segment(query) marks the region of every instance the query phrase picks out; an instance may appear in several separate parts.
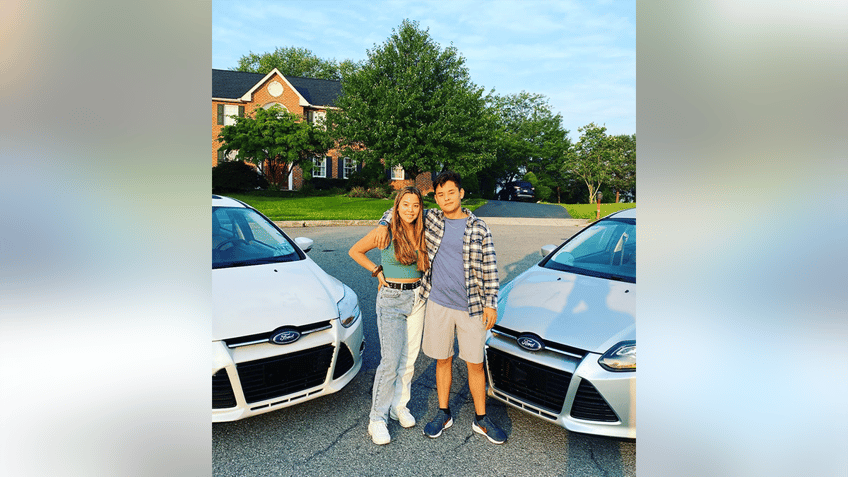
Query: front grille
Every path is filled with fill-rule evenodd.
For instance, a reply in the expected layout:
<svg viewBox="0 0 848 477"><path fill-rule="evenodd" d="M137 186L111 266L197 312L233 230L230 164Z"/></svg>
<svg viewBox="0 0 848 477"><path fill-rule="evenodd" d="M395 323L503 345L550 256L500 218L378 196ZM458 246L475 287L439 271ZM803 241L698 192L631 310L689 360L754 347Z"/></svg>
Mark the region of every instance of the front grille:
<svg viewBox="0 0 848 477"><path fill-rule="evenodd" d="M555 414L561 412L572 374L568 372L554 369L511 355L490 347L487 351L487 362L495 388Z"/></svg>
<svg viewBox="0 0 848 477"><path fill-rule="evenodd" d="M219 409L230 408L236 406L236 400L229 378L225 369L221 369L214 374L212 378L212 409Z"/></svg>
<svg viewBox="0 0 848 477"><path fill-rule="evenodd" d="M268 342L273 334L273 330L251 335L232 338L230 338L223 340L228 347L231 348L264 342ZM331 329L331 320L328 320L300 326L291 326L303 335L328 329Z"/></svg>
<svg viewBox="0 0 848 477"><path fill-rule="evenodd" d="M584 379L579 385L571 411L571 417L578 419L605 422L618 422L619 418L593 385L588 381Z"/></svg>
<svg viewBox="0 0 848 477"><path fill-rule="evenodd" d="M334 347L330 344L294 353L238 364L237 369L246 401L251 403L286 395L324 384L334 351Z"/></svg>
<svg viewBox="0 0 848 477"><path fill-rule="evenodd" d="M354 359L352 353L346 344L342 344L339 350L339 353L333 375L334 380L342 376L354 366Z"/></svg>
<svg viewBox="0 0 848 477"><path fill-rule="evenodd" d="M546 349L559 351L564 354L582 358L586 356L587 352L581 349L565 345L541 338L541 340ZM492 331L513 339L517 339L523 333L518 331L503 327L499 325L495 325L492 330Z"/></svg>

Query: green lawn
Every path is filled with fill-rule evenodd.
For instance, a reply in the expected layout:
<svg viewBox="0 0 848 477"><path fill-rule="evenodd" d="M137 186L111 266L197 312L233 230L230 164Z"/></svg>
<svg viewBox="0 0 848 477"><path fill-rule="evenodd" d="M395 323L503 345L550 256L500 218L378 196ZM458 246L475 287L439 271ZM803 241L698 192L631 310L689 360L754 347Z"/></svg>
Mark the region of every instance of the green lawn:
<svg viewBox="0 0 848 477"><path fill-rule="evenodd" d="M378 220L384 212L393 206L393 201L388 199L356 198L341 196L297 197L273 197L265 195L249 194L225 194L228 196L242 201L252 206L274 221L301 220ZM469 199L463 201L463 206L473 210L486 203L484 199ZM425 198L425 208L435 208L436 204L431 198Z"/></svg>
<svg viewBox="0 0 848 477"><path fill-rule="evenodd" d="M565 207L569 214L573 218L595 220L597 212L597 204L559 204ZM636 203L600 203L600 218L617 211L636 207Z"/></svg>

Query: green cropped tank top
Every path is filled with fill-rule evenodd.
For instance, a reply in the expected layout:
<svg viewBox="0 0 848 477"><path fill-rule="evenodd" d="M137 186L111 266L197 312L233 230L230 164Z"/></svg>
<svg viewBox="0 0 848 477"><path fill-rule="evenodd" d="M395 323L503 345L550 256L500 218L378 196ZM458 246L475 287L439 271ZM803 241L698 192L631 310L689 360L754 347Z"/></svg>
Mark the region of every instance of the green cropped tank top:
<svg viewBox="0 0 848 477"><path fill-rule="evenodd" d="M381 250L381 263L384 275L388 279L395 278L399 279L414 278L421 278L423 273L417 269L417 263L415 262L409 265L404 265L396 260L393 241L389 245L386 249Z"/></svg>

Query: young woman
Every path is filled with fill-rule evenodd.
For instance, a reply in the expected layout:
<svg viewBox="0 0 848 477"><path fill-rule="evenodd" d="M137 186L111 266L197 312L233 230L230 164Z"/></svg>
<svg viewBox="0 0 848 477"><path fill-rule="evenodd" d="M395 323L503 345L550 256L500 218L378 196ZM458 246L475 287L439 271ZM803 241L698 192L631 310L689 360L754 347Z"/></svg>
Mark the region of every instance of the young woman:
<svg viewBox="0 0 848 477"><path fill-rule="evenodd" d="M381 351L381 361L376 371L368 431L374 443L380 445L389 443L391 439L387 427L387 417L397 420L406 428L414 426L416 421L406 406L410 398L410 389L415 363L420 347L423 328L424 302L419 296L422 273L430 267L424 237L423 203L420 191L414 187L407 187L400 190L395 198L390 227L391 241L388 247L381 251L381 265L375 265L365 253L377 247L376 238L379 233L377 227L351 247L349 254L357 263L371 272L379 281L376 303L376 312Z"/></svg>

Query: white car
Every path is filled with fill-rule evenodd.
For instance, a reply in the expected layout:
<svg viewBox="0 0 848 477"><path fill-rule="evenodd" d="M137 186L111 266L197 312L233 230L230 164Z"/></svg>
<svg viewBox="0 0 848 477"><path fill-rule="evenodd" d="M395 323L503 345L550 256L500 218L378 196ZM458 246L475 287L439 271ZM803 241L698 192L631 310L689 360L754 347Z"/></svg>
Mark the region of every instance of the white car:
<svg viewBox="0 0 848 477"><path fill-rule="evenodd" d="M232 421L275 410L339 391L355 377L361 368L364 345L362 320L357 297L351 288L329 275L304 253L310 250L313 240L301 237L292 240L270 220L247 204L227 197L212 195L212 279L213 301L212 340L212 422Z"/></svg>
<svg viewBox="0 0 848 477"><path fill-rule="evenodd" d="M635 322L636 285L636 212L634 208L612 214L590 225L559 246L547 245L541 248L544 259L501 288L498 305L498 321L489 334L486 344L486 359L489 382L489 395L516 408L575 432L631 439L636 438L636 345Z"/></svg>

